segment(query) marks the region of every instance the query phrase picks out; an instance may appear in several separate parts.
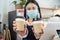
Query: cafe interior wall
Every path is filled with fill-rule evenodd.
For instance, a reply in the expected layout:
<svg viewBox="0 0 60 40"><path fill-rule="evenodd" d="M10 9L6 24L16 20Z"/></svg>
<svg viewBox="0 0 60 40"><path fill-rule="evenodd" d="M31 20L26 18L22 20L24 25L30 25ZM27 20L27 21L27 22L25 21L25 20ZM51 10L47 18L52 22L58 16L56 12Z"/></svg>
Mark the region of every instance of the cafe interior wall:
<svg viewBox="0 0 60 40"><path fill-rule="evenodd" d="M0 5L0 9L1 7L2 9L1 13L3 14L3 19L2 17L3 21L3 24L8 24L8 12L15 10L15 8L13 4L12 3L13 0L1 0L0 2L2 2L2 4L0 4L4 6L1 6ZM35 1L39 1L38 2L40 6L40 7L49 8L54 8L56 3L56 6L58 4L59 6L59 0L37 0ZM54 10L45 9L41 9L41 13L45 15L45 16L49 16L53 15L54 11Z"/></svg>

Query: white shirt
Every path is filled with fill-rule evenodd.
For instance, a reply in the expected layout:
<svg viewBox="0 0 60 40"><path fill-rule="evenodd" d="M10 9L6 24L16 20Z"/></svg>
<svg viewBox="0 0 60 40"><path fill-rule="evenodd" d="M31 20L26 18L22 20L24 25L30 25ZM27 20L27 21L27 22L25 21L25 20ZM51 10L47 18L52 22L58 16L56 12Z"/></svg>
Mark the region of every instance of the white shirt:
<svg viewBox="0 0 60 40"><path fill-rule="evenodd" d="M41 37L40 40L53 40L53 39L57 32L55 31L58 29L60 29L60 22L59 24L60 20L60 17L54 16L56 17L51 17L49 20L48 18L48 22L54 22L52 23L48 23L46 28L45 29L44 33ZM57 38L56 40L58 40ZM56 23L57 22L59 23Z"/></svg>
<svg viewBox="0 0 60 40"><path fill-rule="evenodd" d="M60 22L60 17L54 16L56 17L50 17L52 18L48 19L48 22Z"/></svg>

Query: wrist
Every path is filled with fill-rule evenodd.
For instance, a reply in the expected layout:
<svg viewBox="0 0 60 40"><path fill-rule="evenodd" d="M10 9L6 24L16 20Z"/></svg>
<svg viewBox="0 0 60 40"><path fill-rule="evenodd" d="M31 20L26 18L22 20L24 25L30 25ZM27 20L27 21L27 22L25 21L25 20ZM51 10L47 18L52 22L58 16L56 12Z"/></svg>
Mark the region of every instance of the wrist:
<svg viewBox="0 0 60 40"><path fill-rule="evenodd" d="M23 34L19 34L20 37L23 38L27 37L28 33L28 32L27 28L26 28Z"/></svg>

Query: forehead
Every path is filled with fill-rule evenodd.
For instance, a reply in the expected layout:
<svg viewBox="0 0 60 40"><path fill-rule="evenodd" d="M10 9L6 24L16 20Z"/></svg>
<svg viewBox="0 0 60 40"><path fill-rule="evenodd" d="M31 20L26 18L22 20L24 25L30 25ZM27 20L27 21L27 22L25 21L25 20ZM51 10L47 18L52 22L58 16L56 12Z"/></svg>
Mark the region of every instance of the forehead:
<svg viewBox="0 0 60 40"><path fill-rule="evenodd" d="M33 3L29 3L26 7L26 8L37 7L37 5Z"/></svg>

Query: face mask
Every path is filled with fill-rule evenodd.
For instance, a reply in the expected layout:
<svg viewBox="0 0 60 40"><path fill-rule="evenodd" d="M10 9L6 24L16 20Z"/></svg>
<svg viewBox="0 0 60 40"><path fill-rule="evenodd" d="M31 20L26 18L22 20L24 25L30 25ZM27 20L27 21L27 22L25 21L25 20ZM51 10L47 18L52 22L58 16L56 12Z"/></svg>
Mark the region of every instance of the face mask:
<svg viewBox="0 0 60 40"><path fill-rule="evenodd" d="M38 16L39 12L36 10L27 10L27 16L30 18L36 18Z"/></svg>

